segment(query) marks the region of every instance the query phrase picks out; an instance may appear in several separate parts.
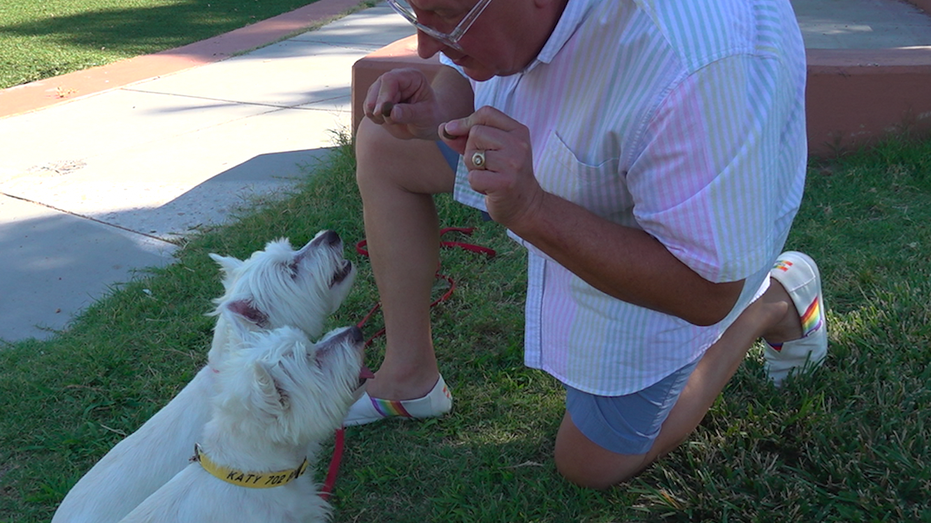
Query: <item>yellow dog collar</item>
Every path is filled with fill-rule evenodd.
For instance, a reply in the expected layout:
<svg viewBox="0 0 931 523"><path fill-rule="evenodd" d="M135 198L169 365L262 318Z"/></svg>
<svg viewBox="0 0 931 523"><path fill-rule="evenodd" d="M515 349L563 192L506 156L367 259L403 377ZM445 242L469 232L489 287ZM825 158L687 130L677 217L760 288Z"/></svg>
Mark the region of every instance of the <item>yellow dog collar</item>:
<svg viewBox="0 0 931 523"><path fill-rule="evenodd" d="M195 454L193 460L199 462L205 471L217 478L232 484L249 488L271 488L285 485L304 474L309 464L306 458L300 466L295 469L273 472L251 473L220 466L208 458L203 452L199 444L195 444Z"/></svg>

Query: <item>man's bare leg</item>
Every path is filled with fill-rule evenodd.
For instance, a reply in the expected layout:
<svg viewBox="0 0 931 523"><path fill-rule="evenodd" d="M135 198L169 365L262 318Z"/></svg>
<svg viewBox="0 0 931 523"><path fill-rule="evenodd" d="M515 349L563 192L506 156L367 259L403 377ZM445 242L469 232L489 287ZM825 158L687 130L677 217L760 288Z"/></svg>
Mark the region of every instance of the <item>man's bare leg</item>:
<svg viewBox="0 0 931 523"><path fill-rule="evenodd" d="M383 311L387 337L385 357L374 379L368 382L367 391L371 397L396 400L416 399L427 394L435 384L439 374L432 341L429 306L439 250L438 221L432 195L452 191L455 176L434 142L396 139L379 126L364 119L357 133L357 181L362 197L367 245Z"/></svg>
<svg viewBox="0 0 931 523"><path fill-rule="evenodd" d="M744 359L750 347L760 337L776 343L800 338L803 334L798 313L787 292L776 280L771 280L769 289L755 302L746 309L716 343L709 348L692 373L676 404L663 424L659 435L649 453L637 455L624 455L611 452L590 441L573 423L570 415L566 412L557 435L555 457L557 468L568 480L585 487L604 489L633 477L659 458L674 450L697 426Z"/></svg>

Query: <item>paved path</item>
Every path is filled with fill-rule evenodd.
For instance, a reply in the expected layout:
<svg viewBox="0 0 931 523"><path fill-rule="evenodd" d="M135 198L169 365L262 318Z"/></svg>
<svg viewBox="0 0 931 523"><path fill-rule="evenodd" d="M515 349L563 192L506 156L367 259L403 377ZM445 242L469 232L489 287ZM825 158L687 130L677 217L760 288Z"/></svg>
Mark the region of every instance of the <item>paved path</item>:
<svg viewBox="0 0 931 523"><path fill-rule="evenodd" d="M232 212L255 196L268 195L289 187L306 172L301 168L326 154L333 144L332 131L349 127L351 67L357 59L395 40L413 34L413 28L384 5L357 12L319 28L247 54L212 63L180 64L186 70L140 81L42 109L0 119L0 267L0 340L45 339L114 285L127 281L135 269L172 263L173 240L205 225L225 222ZM112 79L114 68L95 70L97 78ZM240 40L245 50L258 44ZM320 0L323 5L341 0Z"/></svg>

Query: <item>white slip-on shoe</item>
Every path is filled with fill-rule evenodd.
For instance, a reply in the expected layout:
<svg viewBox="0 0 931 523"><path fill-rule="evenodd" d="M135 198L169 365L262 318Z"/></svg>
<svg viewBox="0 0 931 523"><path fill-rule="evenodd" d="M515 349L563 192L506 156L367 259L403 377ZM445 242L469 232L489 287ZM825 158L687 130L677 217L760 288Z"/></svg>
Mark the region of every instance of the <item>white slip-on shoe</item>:
<svg viewBox="0 0 931 523"><path fill-rule="evenodd" d="M770 275L784 287L793 301L800 316L803 336L797 340L787 341L779 345L767 343L764 349L764 367L769 377L778 388L792 371L801 372L817 368L826 359L828 342L825 313L820 275L816 263L808 256L800 252L788 251L781 254L776 261Z"/></svg>
<svg viewBox="0 0 931 523"><path fill-rule="evenodd" d="M344 420L344 426L351 426L367 424L390 418L421 418L438 417L450 411L452 407L452 396L441 374L434 387L428 394L421 398L410 400L386 400L372 397L366 392L353 404Z"/></svg>

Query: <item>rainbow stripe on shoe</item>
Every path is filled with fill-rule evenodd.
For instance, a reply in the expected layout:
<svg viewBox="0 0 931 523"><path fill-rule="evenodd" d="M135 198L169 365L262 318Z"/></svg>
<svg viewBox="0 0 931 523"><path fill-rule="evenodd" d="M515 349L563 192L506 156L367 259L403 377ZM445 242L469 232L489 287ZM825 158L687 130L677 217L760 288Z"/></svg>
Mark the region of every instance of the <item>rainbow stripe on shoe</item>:
<svg viewBox="0 0 931 523"><path fill-rule="evenodd" d="M780 260L782 259L776 261L773 267L773 270L780 270L784 272L788 271L793 264L790 260Z"/></svg>
<svg viewBox="0 0 931 523"><path fill-rule="evenodd" d="M807 337L813 332L820 328L823 323L823 316L820 305L820 301L817 296L806 309L804 313L800 316L802 329L803 333L803 337Z"/></svg>
<svg viewBox="0 0 931 523"><path fill-rule="evenodd" d="M401 401L395 400L388 400L370 397L373 407L384 417L404 417L408 418L413 417L404 407Z"/></svg>

